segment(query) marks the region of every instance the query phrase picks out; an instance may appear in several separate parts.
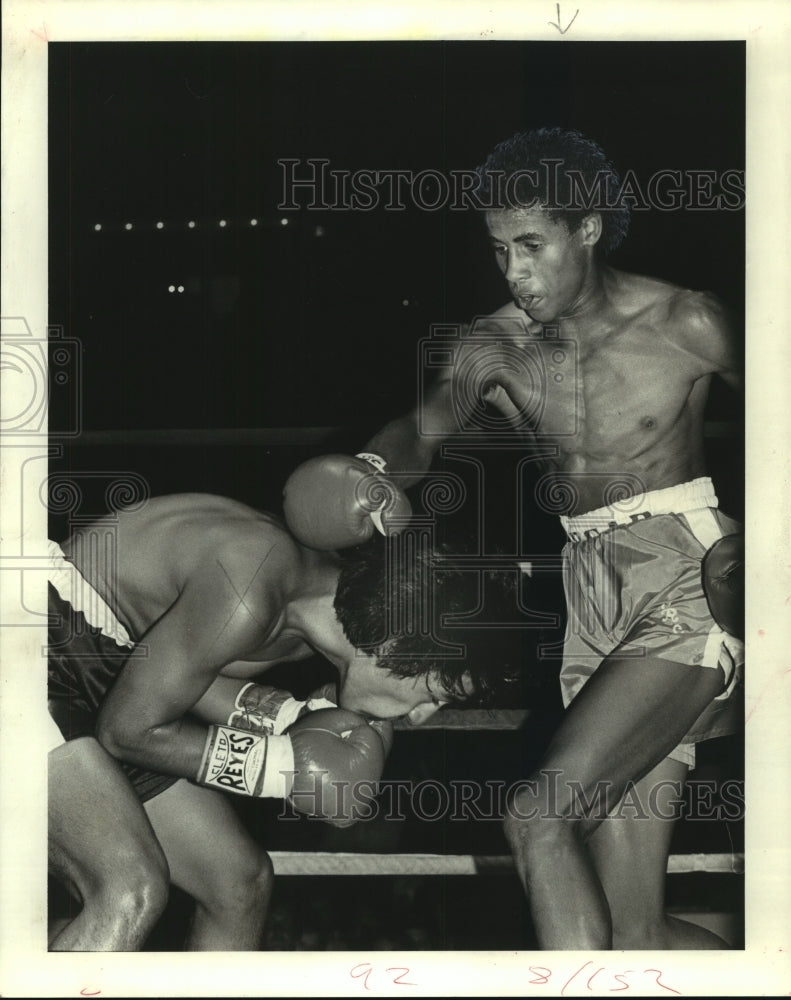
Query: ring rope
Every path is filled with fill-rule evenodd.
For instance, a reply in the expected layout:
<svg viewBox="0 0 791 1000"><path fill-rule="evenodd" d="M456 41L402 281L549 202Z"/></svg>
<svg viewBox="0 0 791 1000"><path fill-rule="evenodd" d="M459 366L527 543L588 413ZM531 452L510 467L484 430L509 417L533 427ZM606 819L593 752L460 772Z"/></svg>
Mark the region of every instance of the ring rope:
<svg viewBox="0 0 791 1000"><path fill-rule="evenodd" d="M221 428L172 428L127 430L122 428L84 431L69 442L69 446L123 445L166 446L170 445L203 446L292 444L305 445L320 444L332 436L347 429L340 426L317 426L313 427ZM708 438L736 438L744 431L739 421L705 421L704 436Z"/></svg>
<svg viewBox="0 0 791 1000"><path fill-rule="evenodd" d="M333 852L301 852L275 851L270 853L276 875L355 875L359 876L382 875L392 876L409 875L472 875L492 873L509 874L514 868L513 857L505 855L449 855L418 853L398 854L384 854ZM518 730L531 714L528 710L460 710L444 709L419 726L413 726L405 719L395 720L395 730L407 731L447 729L452 730ZM696 853L669 855L667 874L711 873L720 874L742 874L744 870L744 853L726 854Z"/></svg>
<svg viewBox="0 0 791 1000"><path fill-rule="evenodd" d="M394 728L399 731L415 731L445 729L450 730L518 730L531 714L529 710L473 709L441 709L424 722L417 726L410 724L406 718L394 720Z"/></svg>
<svg viewBox="0 0 791 1000"><path fill-rule="evenodd" d="M271 851L270 855L276 875L299 875L306 876L329 875L364 876L378 875L389 876L419 875L428 876L449 876L491 874L510 874L515 866L511 855L447 855L422 853L384 854L341 852L315 852ZM744 870L744 853L720 854L693 853L671 855L668 860L667 874L707 873L722 874L742 874Z"/></svg>

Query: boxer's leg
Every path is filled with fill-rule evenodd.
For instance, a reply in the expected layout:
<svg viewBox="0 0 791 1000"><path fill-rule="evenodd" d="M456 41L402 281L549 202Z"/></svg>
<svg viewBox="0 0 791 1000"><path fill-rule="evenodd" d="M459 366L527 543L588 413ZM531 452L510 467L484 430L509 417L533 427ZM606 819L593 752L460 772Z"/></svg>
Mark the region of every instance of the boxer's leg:
<svg viewBox="0 0 791 1000"><path fill-rule="evenodd" d="M730 946L711 931L665 914L666 871L672 835L687 774L687 764L667 758L635 785L620 807L593 832L587 844L609 905L614 949L724 949Z"/></svg>
<svg viewBox="0 0 791 1000"><path fill-rule="evenodd" d="M528 898L542 949L612 948L613 942L609 903L586 842L608 811L619 803L630 781L637 781L654 769L681 741L706 705L722 690L723 672L654 659L618 659L612 656L601 665L569 707L539 767L510 803L505 829ZM580 808L581 796L595 808ZM604 809L598 810L598 795L604 796Z"/></svg>
<svg viewBox="0 0 791 1000"><path fill-rule="evenodd" d="M173 883L195 899L196 911L186 950L240 951L260 949L273 885L273 870L268 854L253 841L241 822L228 796L181 780L144 804L146 811L167 858Z"/></svg>
<svg viewBox="0 0 791 1000"><path fill-rule="evenodd" d="M168 897L168 874L166 861L135 793L115 761L89 736L59 746L49 752L48 846L50 871L81 899L82 909L50 942L51 951L133 951L141 947L165 907Z"/></svg>

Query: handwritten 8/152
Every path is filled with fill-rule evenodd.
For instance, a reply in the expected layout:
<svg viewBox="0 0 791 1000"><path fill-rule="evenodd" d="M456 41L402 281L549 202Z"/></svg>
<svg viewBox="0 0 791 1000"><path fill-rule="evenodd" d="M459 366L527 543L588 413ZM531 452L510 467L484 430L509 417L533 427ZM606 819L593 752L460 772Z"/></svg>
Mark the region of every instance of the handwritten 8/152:
<svg viewBox="0 0 791 1000"><path fill-rule="evenodd" d="M553 991L563 981L559 994L551 993L563 997L572 986L577 990L608 993L628 991L633 988L638 989L643 996L651 986L679 996L681 992L663 981L664 971L654 968L647 968L642 970L624 969L617 971L589 960L580 966L570 975L563 973L556 974L552 969L537 965L528 966L523 984L539 987L552 983ZM364 989L371 991L393 985L407 987L420 986L412 969L401 966L376 967L367 961L356 965L350 971L350 977L361 982Z"/></svg>

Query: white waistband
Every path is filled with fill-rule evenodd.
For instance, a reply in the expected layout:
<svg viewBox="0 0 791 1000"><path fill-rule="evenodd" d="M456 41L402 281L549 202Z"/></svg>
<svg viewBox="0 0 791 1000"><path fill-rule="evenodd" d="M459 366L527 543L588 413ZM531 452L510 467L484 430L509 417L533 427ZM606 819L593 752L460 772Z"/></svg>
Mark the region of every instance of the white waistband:
<svg viewBox="0 0 791 1000"><path fill-rule="evenodd" d="M718 501L710 478L702 477L692 481L667 488L634 495L621 500L614 504L571 517L560 516L561 524L570 538L577 540L590 534L596 534L621 525L626 525L654 516L673 513L679 514L707 507L718 508Z"/></svg>
<svg viewBox="0 0 791 1000"><path fill-rule="evenodd" d="M55 588L63 600L68 602L76 612L81 612L88 623L121 646L133 647L133 643L126 629L113 613L102 597L82 575L72 563L66 560L60 547L56 542L48 541L48 580Z"/></svg>

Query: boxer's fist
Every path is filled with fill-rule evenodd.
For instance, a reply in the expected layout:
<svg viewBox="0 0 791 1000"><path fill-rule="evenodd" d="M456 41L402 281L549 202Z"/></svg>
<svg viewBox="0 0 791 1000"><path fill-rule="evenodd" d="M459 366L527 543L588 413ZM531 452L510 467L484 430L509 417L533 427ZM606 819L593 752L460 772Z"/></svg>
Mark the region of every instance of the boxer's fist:
<svg viewBox="0 0 791 1000"><path fill-rule="evenodd" d="M736 638L744 640L744 537L738 533L720 538L705 554L702 565L702 581L711 614L715 621L723 630Z"/></svg>
<svg viewBox="0 0 791 1000"><path fill-rule="evenodd" d="M287 480L284 490L284 514L287 525L298 541L309 547L321 550L335 550L357 545L367 541L377 528L385 535L402 529L411 515L411 507L407 498L394 482L363 458L341 455L328 455L311 459L299 466Z"/></svg>
<svg viewBox="0 0 791 1000"><path fill-rule="evenodd" d="M294 755L294 778L290 799L295 809L308 815L324 819L338 826L349 826L355 821L355 804L371 798L382 772L389 747L387 737L377 729L378 723L370 723L354 713L341 709L321 709L305 715L292 724L288 731Z"/></svg>

